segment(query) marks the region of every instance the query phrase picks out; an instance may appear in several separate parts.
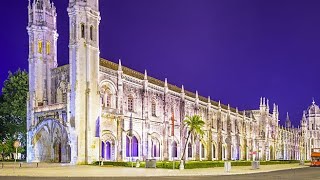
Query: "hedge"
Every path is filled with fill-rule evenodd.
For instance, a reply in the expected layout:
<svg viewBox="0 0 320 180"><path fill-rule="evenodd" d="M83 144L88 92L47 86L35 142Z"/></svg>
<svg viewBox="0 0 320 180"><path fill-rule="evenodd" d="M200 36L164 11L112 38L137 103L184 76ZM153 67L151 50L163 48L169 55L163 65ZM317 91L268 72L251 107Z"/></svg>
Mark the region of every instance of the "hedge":
<svg viewBox="0 0 320 180"><path fill-rule="evenodd" d="M208 168L221 167L224 167L224 161L187 161L185 165L185 169ZM284 164L293 164L301 162L298 160L273 160L271 161L260 161L260 165L265 165ZM105 161L107 162L103 162L104 166L112 166L131 167L136 167L136 162L130 163L132 162L115 162ZM156 163L156 167L158 168L169 169L173 169L173 162L171 161L160 161ZM229 161L231 162L231 166L251 166L252 161ZM179 169L180 162L176 161L175 162L175 169ZM145 166L145 162L140 162L140 168L144 168ZM99 162L95 162L94 165L99 165ZM309 162L311 161L307 161L305 162Z"/></svg>

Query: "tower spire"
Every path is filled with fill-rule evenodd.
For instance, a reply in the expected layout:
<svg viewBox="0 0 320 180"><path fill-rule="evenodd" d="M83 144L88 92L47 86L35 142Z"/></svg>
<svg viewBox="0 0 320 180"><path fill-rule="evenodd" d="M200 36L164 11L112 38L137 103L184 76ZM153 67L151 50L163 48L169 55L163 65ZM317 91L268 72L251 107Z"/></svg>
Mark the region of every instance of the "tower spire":
<svg viewBox="0 0 320 180"><path fill-rule="evenodd" d="M147 70L145 70L144 76L144 80L147 80L147 76L148 78L147 74Z"/></svg>
<svg viewBox="0 0 320 180"><path fill-rule="evenodd" d="M286 122L286 128L291 128L291 122L289 117L289 113L287 111Z"/></svg>
<svg viewBox="0 0 320 180"><path fill-rule="evenodd" d="M314 98L312 98L312 99L312 103L314 106L315 102Z"/></svg>
<svg viewBox="0 0 320 180"><path fill-rule="evenodd" d="M118 71L122 71L122 66L121 59L119 59Z"/></svg>

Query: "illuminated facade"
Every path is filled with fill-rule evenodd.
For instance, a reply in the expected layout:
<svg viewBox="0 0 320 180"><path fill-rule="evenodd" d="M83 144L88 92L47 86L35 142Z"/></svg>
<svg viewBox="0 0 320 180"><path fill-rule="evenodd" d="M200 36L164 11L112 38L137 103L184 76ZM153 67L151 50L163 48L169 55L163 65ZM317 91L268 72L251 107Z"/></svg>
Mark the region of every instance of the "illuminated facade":
<svg viewBox="0 0 320 180"><path fill-rule="evenodd" d="M319 143L318 118L320 118L319 107L314 104L309 108L309 112L303 116L302 128L296 129L291 128L289 117L286 122L288 127L282 129L279 125L279 117L278 106L274 104L271 110L267 99L261 98L259 107L255 110L242 111L198 95L168 83L148 76L147 71L143 74L121 65L121 61L117 64L99 57L99 27L100 17L98 0L69 0L68 10L70 21L69 65L58 67L57 62L57 44L56 11L54 5L47 0L35 0L29 3L29 21L27 29L29 36L29 91L27 127L28 131L27 153L27 162L33 161L83 163L91 163L100 159L112 161L132 161L153 158L160 160L167 160L180 159L182 154L182 147L187 143L186 154L187 160L250 160L297 159L307 158L311 147ZM186 116L195 114L200 115L206 123L205 128L205 135L202 140L192 136L190 142L185 142L186 129L182 123Z"/></svg>

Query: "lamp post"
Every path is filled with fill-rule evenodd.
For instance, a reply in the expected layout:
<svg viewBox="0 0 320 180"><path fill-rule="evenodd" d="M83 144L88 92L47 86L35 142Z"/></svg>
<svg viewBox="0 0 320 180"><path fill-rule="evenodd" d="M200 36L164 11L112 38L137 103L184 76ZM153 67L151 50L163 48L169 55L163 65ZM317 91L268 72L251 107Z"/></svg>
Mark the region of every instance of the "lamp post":
<svg viewBox="0 0 320 180"><path fill-rule="evenodd" d="M21 145L19 141L17 140L16 140L13 145L16 151L15 158L15 165L16 163L17 158L18 156L18 151L17 150L20 146Z"/></svg>

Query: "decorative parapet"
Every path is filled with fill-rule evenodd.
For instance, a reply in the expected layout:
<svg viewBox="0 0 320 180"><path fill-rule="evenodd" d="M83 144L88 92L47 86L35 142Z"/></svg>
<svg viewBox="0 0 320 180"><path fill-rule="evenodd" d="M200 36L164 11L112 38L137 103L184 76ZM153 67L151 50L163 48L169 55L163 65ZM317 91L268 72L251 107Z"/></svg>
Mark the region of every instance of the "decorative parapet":
<svg viewBox="0 0 320 180"><path fill-rule="evenodd" d="M126 67L122 66L122 69L123 73L129 76L131 76L141 80L144 80L144 74ZM119 65L116 63L109 61L105 59L101 58L100 61L100 65L107 68L117 71ZM162 87L166 86L165 85L165 82L155 78L148 76L147 79L149 83ZM177 93L181 93L182 89L181 88L171 84L168 84L168 86L169 90L170 90ZM185 91L186 96L193 98L197 97L196 96L196 94L192 92L188 91ZM203 102L203 103L207 103L208 101L207 97L199 96L199 100ZM215 101L211 100L211 103L212 105L217 107L219 103ZM225 110L228 110L228 106L223 104L221 104L221 108ZM230 111L234 113L236 113L237 112L235 108L230 108ZM242 114L241 110L237 113L241 116Z"/></svg>
<svg viewBox="0 0 320 180"><path fill-rule="evenodd" d="M61 74L61 73L65 74L69 76L69 64L63 66L61 66L54 69L52 69L51 77L52 75L52 77L56 77L56 76Z"/></svg>
<svg viewBox="0 0 320 180"><path fill-rule="evenodd" d="M39 107L34 108L35 116L34 114L35 121L34 126L36 126L42 122L43 121L49 119L53 119L58 120L61 124L66 125L67 121L67 104L52 104L54 105L50 105Z"/></svg>
<svg viewBox="0 0 320 180"><path fill-rule="evenodd" d="M47 112L55 111L65 109L67 108L67 105L65 104L51 104L53 105L42 106L34 108L34 112L36 113Z"/></svg>

